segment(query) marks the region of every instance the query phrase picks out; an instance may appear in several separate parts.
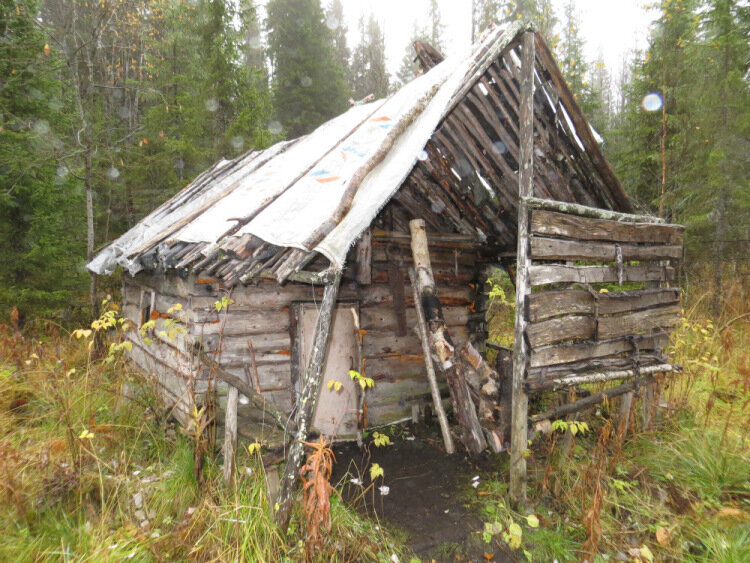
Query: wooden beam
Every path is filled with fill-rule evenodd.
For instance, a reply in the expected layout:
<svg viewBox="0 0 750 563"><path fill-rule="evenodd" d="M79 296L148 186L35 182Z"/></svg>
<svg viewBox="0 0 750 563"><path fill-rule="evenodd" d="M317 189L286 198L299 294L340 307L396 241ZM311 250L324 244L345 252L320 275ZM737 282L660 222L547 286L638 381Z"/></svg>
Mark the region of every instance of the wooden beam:
<svg viewBox="0 0 750 563"><path fill-rule="evenodd" d="M598 208L575 203L552 200L535 197L529 197L526 202L530 208L557 212L585 217L616 221L649 223L656 224L665 224L665 219L650 215L627 213Z"/></svg>
<svg viewBox="0 0 750 563"><path fill-rule="evenodd" d="M325 362L330 340L332 320L340 284L341 272L335 272L331 281L326 285L315 329L312 337L313 343L309 361L302 383L302 389L297 406L297 432L291 445L282 477L276 505L275 521L284 532L287 528L304 451L303 441L307 439L317 403Z"/></svg>
<svg viewBox="0 0 750 563"><path fill-rule="evenodd" d="M632 369L576 375L562 376L536 383L527 383L526 388L529 393L537 393L561 389L572 386L616 380L621 379L628 379L636 376L636 371ZM669 364L661 364L653 366L641 367L638 371L638 375L649 375L657 373L677 372L681 371L681 366Z"/></svg>
<svg viewBox="0 0 750 563"><path fill-rule="evenodd" d="M363 233L356 247L356 258L357 268L356 281L361 285L370 285L372 282L372 230L368 227Z"/></svg>
<svg viewBox="0 0 750 563"><path fill-rule="evenodd" d="M538 236L532 236L531 241L531 259L564 261L571 260L613 262L617 260L618 247L624 261L636 260L641 261L680 259L683 251L681 245L640 245L624 243L569 240Z"/></svg>
<svg viewBox="0 0 750 563"><path fill-rule="evenodd" d="M584 284L607 283L618 283L620 279L620 272L617 266L573 266L554 264L547 265L534 265L529 267L529 282L531 286L536 286L559 283L577 283ZM674 280L676 271L673 267L656 264L628 266L622 267L622 282L669 281Z"/></svg>
<svg viewBox="0 0 750 563"><path fill-rule="evenodd" d="M524 453L527 448L528 430L528 398L523 387L528 365L528 347L525 336L526 328L526 299L530 293L529 270L531 263L529 256L529 209L525 199L534 196L533 178L534 174L533 149L534 145L533 108L535 53L534 32L526 31L523 35L522 43L521 80L519 107L519 196L520 202L518 216L515 335L513 356L512 389L512 419L510 465L510 498L516 502L524 502L526 497L526 460Z"/></svg>
<svg viewBox="0 0 750 563"><path fill-rule="evenodd" d="M633 207L625 191L605 157L591 130L591 128L575 98L555 62L552 54L539 33L535 33L538 55L541 62L548 72L563 105L575 127L575 132L583 145L586 153L597 171L609 189L617 204L623 212L633 212Z"/></svg>
<svg viewBox="0 0 750 563"><path fill-rule="evenodd" d="M415 307L418 322L417 329L422 347L433 404L433 407L438 418L447 455L455 453L455 448L445 412L443 408L442 401L432 359L428 337L427 328L423 309L420 302L420 294L416 274L413 268L409 268L409 275L413 290Z"/></svg>
<svg viewBox="0 0 750 563"><path fill-rule="evenodd" d="M622 337L609 340L571 344L546 346L535 350L531 353L530 366L534 368L550 365L561 364L631 352L633 351L633 346L627 337ZM662 349L669 344L669 335L662 332L656 334L641 336L638 345L640 351Z"/></svg>

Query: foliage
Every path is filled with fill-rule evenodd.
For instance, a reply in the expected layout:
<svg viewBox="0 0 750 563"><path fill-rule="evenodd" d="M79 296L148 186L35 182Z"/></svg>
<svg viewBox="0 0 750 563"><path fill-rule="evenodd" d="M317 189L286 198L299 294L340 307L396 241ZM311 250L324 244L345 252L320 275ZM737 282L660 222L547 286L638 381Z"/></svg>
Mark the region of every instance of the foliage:
<svg viewBox="0 0 750 563"><path fill-rule="evenodd" d="M344 77L344 70L334 55L333 41L331 31L325 24L325 18L319 0L270 0L267 7L268 53L271 61L274 106L278 119L291 138L308 133L323 122L341 113L346 107L348 92Z"/></svg>
<svg viewBox="0 0 750 563"><path fill-rule="evenodd" d="M383 98L388 94L389 84L389 76L386 68L385 49L385 40L383 32L373 14L371 13L366 24L364 18L360 21L359 28L361 40L354 50L351 68L351 87L354 99L359 100L373 94L375 98Z"/></svg>

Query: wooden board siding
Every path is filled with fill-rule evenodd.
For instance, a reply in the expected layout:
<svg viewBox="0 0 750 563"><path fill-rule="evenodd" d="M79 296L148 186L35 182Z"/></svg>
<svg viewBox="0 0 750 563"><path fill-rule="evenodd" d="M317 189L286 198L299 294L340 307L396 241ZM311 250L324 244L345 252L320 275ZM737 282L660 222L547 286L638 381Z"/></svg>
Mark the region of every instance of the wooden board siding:
<svg viewBox="0 0 750 563"><path fill-rule="evenodd" d="M236 285L229 294L233 302L226 312L216 313L215 302L225 294L218 281L200 274L181 279L172 274L165 276L139 274L134 277L125 276L123 287L124 314L136 324L140 323L140 291L155 291L156 308L160 313L179 302L188 332L171 342L157 342L151 347L145 346L136 334L133 338L138 345L133 359L146 371L157 373L171 402L182 387L192 364L191 341L199 340L204 351L211 353L221 344L219 364L230 373L244 379L247 372L252 375L249 342L253 345L261 394L283 412L290 412L293 406L291 317L290 308L293 302L321 302L323 287L290 282L283 286L267 279L248 286ZM368 426L378 426L411 417L413 403L421 407L430 400L420 343L413 331L416 320L412 293L407 274L411 259L408 249L409 234L373 230L370 284L358 284L344 276L339 295L339 302L359 302L365 372L377 382L367 395ZM483 341L484 335L472 335L471 331L483 330L483 313L472 312L478 289L470 287L477 275L479 252L468 236L439 236L431 257L436 265L438 290L451 334L458 345L472 338ZM400 255L403 261L398 267L403 273L407 334L401 337L396 335L397 317L388 276L391 257ZM275 436L275 431L260 424L250 405L239 405L239 434L247 437L248 428ZM216 387L220 411L226 400L227 386L221 383ZM386 252L387 244L394 245Z"/></svg>
<svg viewBox="0 0 750 563"><path fill-rule="evenodd" d="M670 286L675 277L676 268L682 255L683 226L660 223L643 216L606 217L608 212L575 206L563 211L564 204L537 200L532 207L529 245L532 263L528 268L530 284L536 289L529 297L523 314L526 321L525 336L531 349L526 381L535 384L548 377L565 378L594 371L631 370L636 366L663 365L667 360L663 351L669 341L668 332L680 321L680 289ZM644 289L616 291L611 285L602 289L601 283L616 284L638 282ZM560 209L550 210L556 204Z"/></svg>

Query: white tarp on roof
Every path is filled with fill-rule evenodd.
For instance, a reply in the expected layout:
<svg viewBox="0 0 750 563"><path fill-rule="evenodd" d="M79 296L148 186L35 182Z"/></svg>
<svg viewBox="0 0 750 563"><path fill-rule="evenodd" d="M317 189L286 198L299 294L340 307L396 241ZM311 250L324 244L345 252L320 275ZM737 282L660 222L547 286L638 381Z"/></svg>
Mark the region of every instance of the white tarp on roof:
<svg viewBox="0 0 750 563"><path fill-rule="evenodd" d="M317 251L326 256L337 269L343 268L347 251L398 189L413 167L420 152L448 110L451 98L490 53L497 53L497 45L507 44L522 28L516 24L500 36L492 34L470 54L458 54L448 58L386 99L354 107L342 115L322 125L311 134L295 142L277 144L264 151L222 165L232 169L197 191L196 185L207 178L215 167L197 178L192 184L154 212L100 253L87 267L98 274L111 273L119 263L134 274L141 269L137 254L154 241L217 244L238 218L255 215L236 235L251 234L275 245ZM333 231L313 249L306 249L302 243L338 208L347 185L354 175L381 147L388 134L402 118L418 113L381 162L368 173L358 188L351 208ZM181 196L186 200L179 205L173 205Z"/></svg>

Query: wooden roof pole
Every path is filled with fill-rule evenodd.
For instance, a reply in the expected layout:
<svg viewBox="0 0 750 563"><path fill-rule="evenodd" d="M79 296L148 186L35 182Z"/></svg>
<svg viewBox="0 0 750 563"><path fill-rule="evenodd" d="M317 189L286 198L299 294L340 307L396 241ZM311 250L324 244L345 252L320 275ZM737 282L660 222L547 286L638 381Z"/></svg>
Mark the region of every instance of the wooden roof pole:
<svg viewBox="0 0 750 563"><path fill-rule="evenodd" d="M309 428L314 415L322 380L322 376L329 345L333 316L341 279L341 272L337 271L325 287L316 325L312 338L313 342L308 365L302 383L302 389L297 405L297 432L291 445L282 476L276 504L275 521L284 532L287 528L292 507L300 468L304 453L304 446L302 442L308 438Z"/></svg>
<svg viewBox="0 0 750 563"><path fill-rule="evenodd" d="M527 199L533 196L533 105L535 54L534 31L525 31L522 40L522 53L521 80L519 108L519 196L516 281L516 311L512 374L512 394L510 472L510 498L516 502L524 502L526 495L526 459L523 455L527 448L528 408L528 397L524 389L524 383L527 371L529 352L525 338L526 326L525 312L526 308L526 300L530 292L529 277L529 210Z"/></svg>

